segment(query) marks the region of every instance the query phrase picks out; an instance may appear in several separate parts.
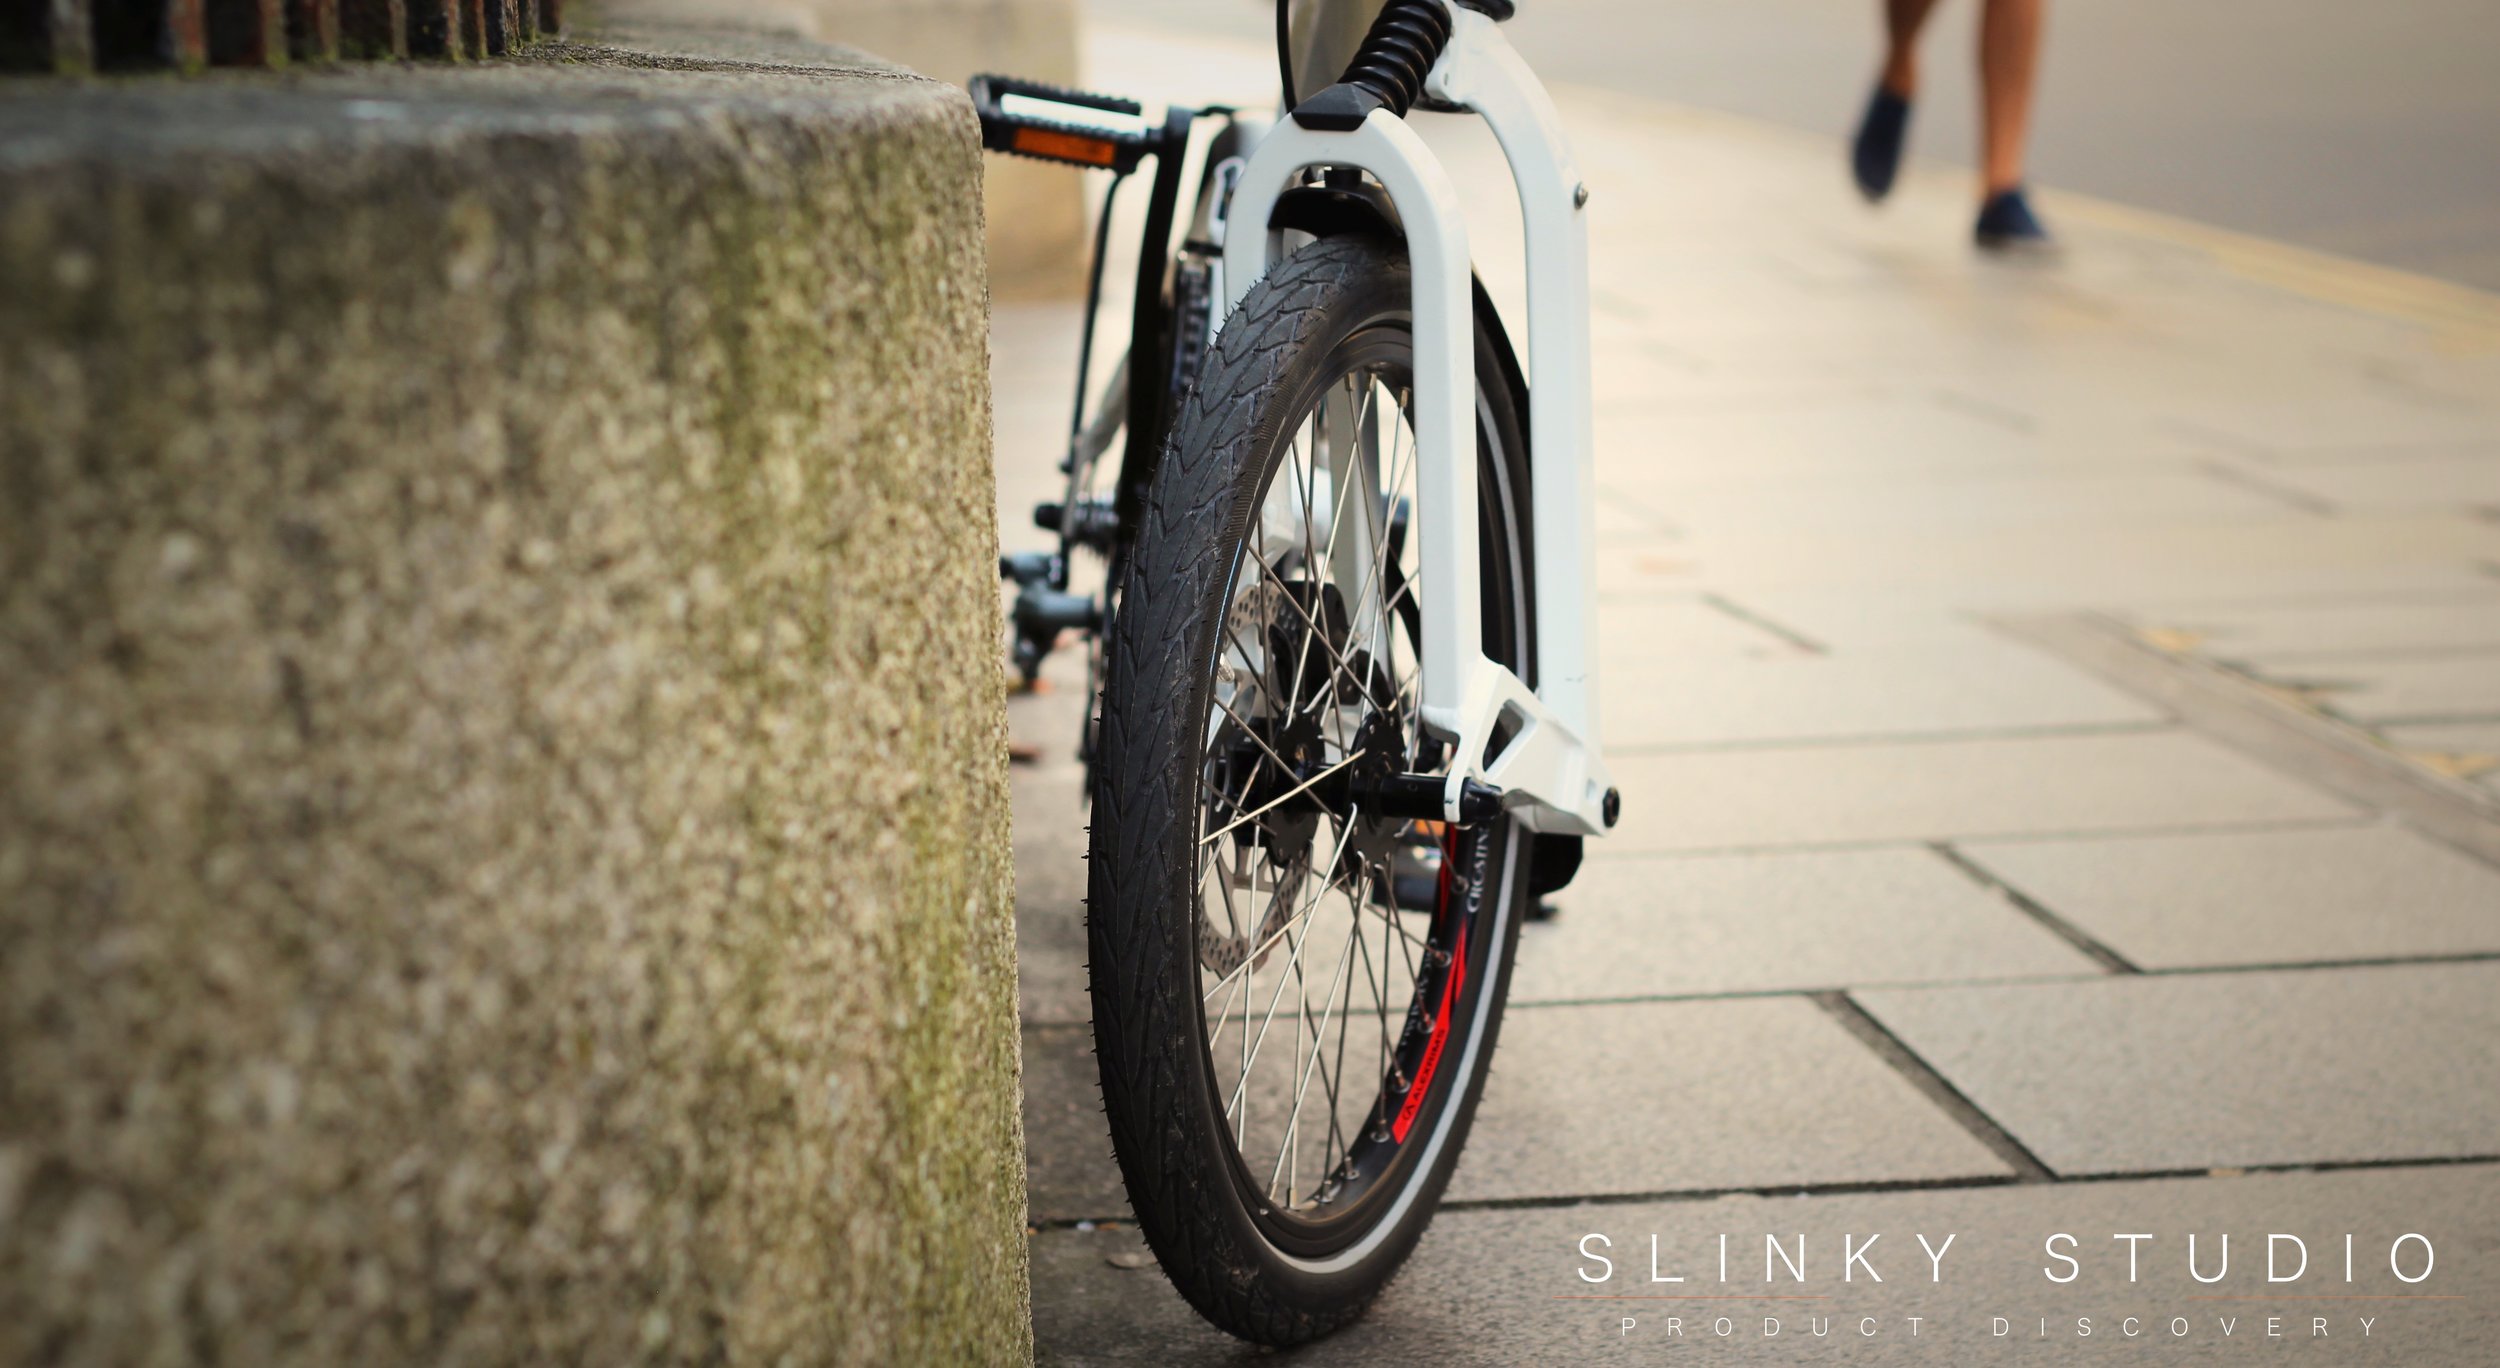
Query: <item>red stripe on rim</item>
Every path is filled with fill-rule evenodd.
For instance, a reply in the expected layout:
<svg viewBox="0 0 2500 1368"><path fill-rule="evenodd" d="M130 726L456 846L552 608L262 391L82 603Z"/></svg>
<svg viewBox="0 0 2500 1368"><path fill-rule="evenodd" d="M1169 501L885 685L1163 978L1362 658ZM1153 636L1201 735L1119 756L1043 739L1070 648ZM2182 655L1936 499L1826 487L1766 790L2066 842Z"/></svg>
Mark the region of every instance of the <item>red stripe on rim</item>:
<svg viewBox="0 0 2500 1368"><path fill-rule="evenodd" d="M1415 1080L1391 1128L1394 1140L1403 1144L1429 1090L1447 1040L1452 1005L1465 980L1465 936L1463 931L1456 939L1453 960L1444 984L1432 1030ZM1439 915L1448 915L1459 834L1452 827L1445 842L1439 885Z"/></svg>

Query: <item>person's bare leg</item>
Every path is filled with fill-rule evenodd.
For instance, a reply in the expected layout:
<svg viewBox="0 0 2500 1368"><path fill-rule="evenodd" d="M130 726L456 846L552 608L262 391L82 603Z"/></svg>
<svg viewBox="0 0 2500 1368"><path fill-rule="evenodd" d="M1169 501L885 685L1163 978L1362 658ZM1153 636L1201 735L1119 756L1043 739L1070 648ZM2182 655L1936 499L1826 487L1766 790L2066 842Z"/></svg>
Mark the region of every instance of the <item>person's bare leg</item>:
<svg viewBox="0 0 2500 1368"><path fill-rule="evenodd" d="M1850 145L1850 167L1858 188L1869 202L1881 202L1890 192L1900 167L1917 80L1916 42L1936 0L1883 0L1887 45L1877 84Z"/></svg>
<svg viewBox="0 0 2500 1368"><path fill-rule="evenodd" d="M1979 39L1983 113L1982 164L1982 198L2018 187L2024 179L2028 130L2043 22L2044 0L1985 0Z"/></svg>
<svg viewBox="0 0 2500 1368"><path fill-rule="evenodd" d="M1917 76L1916 41L1937 0L1883 0L1887 47L1879 79L1884 88L1907 99L1916 94Z"/></svg>

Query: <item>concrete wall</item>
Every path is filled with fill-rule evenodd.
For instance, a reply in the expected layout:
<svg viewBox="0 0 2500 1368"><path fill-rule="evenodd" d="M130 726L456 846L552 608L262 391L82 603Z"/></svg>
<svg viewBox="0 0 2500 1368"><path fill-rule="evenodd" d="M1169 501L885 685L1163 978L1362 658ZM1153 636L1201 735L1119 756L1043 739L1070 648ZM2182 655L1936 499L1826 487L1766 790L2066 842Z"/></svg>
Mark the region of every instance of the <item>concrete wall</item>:
<svg viewBox="0 0 2500 1368"><path fill-rule="evenodd" d="M876 53L909 69L960 86L978 72L995 71L1071 86L1082 85L1079 45L1081 17L1077 0L619 0L636 13L673 17L734 14L740 24L820 39ZM1083 171L1005 156L990 156L984 170L992 293L1001 300L1077 297L1083 290L1091 200Z"/></svg>
<svg viewBox="0 0 2500 1368"><path fill-rule="evenodd" d="M1011 919L975 130L959 93L848 53L655 29L481 67L0 86L0 950L0 1363L1015 1362L1027 1354Z"/></svg>

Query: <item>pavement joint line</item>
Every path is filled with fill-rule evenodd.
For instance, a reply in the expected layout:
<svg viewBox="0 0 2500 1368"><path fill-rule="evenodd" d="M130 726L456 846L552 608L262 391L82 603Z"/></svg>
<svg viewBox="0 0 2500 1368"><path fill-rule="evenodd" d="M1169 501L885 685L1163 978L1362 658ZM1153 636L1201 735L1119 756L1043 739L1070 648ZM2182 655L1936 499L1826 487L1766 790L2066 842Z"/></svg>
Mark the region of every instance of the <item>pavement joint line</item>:
<svg viewBox="0 0 2500 1368"><path fill-rule="evenodd" d="M1505 1001L1504 1012L1541 1011L1552 1009L1726 1002L1771 999L1810 999L1819 994L1866 989L1889 991L2072 984L2095 982L2110 976L2100 973L1983 976L1959 979L1889 980L1854 984L1793 985L1776 987ZM1088 1021L1063 1019L1020 1019L1020 1030L1059 1032L1091 1029ZM2500 951L2489 956L2500 960Z"/></svg>
<svg viewBox="0 0 2500 1368"><path fill-rule="evenodd" d="M1698 601L1725 615L1770 634L1811 654L1828 655L1830 650L1825 644L1769 616L1740 604L1717 591L1703 591Z"/></svg>
<svg viewBox="0 0 2500 1368"><path fill-rule="evenodd" d="M2206 460L2193 463L2194 470L2223 483L2271 499L2296 511L2320 517L2336 517L2342 511L2334 502L2306 491L2218 461Z"/></svg>
<svg viewBox="0 0 2500 1368"><path fill-rule="evenodd" d="M1635 515L1648 524L1647 534L1670 541L1684 541L1688 532L1668 516L1660 512L1644 498L1626 494L1618 488L1607 487L1602 490L1603 498L1608 502Z"/></svg>
<svg viewBox="0 0 2500 1368"><path fill-rule="evenodd" d="M2243 658L2208 652L2208 658L2243 674L2256 674L2266 669L2292 670L2352 668L2382 661L2388 663L2454 661L2500 654L2500 640L2454 644L2418 644L2384 647L2325 647L2266 652L2262 657ZM2500 713L2486 714L2486 718L2500 717Z"/></svg>
<svg viewBox="0 0 2500 1368"><path fill-rule="evenodd" d="M2492 588L2450 585L2436 587L2352 589L2315 589L2297 592L2203 596L2139 601L2135 612L2160 615L2279 610L2306 610L2380 606L2414 606L2489 605L2496 602ZM2500 578L2500 561L2477 561L2468 566L2472 573ZM1982 617L1969 620L1984 623Z"/></svg>
<svg viewBox="0 0 2500 1368"><path fill-rule="evenodd" d="M2096 982L2107 977L2106 973L1984 976L1964 979L1911 980L1803 985L1748 989L1707 990L1673 993L1616 995L1584 998L1507 1001L1504 1010L1537 1011L1558 1008L1736 1001L1785 998L1811 999L1819 995L1867 989L1900 990L2050 985Z"/></svg>
<svg viewBox="0 0 2500 1368"><path fill-rule="evenodd" d="M2158 417L2151 424L2155 432L2163 432L2230 453L2260 460L2268 458L2269 450L2263 443L2189 419Z"/></svg>
<svg viewBox="0 0 2500 1368"><path fill-rule="evenodd" d="M2378 824L2375 814L2337 817L2174 823L2140 827L1956 832L1923 840L1917 838L1883 837L1860 840L1816 841L1663 849L1610 849L1602 842L1586 852L1586 860L1681 859L1922 848L1932 840L1959 841L2082 841L2170 835L2239 834L2362 827Z"/></svg>
<svg viewBox="0 0 2500 1368"><path fill-rule="evenodd" d="M2142 969L2122 955L1965 854L1947 841L1930 842L1927 848L1939 858L2113 974L2141 974Z"/></svg>
<svg viewBox="0 0 2500 1368"><path fill-rule="evenodd" d="M2013 1171L2010 1182L2038 1183L2054 1181L2054 1172L2010 1132L1994 1121L1970 1098L1844 991L1813 994L1810 999L1841 1027Z"/></svg>
<svg viewBox="0 0 2500 1368"><path fill-rule="evenodd" d="M1949 991L1954 989L2090 984L2121 977L2175 979L2265 973L2295 973L2500 963L2500 950L2448 952L2416 955L2254 963L2225 963L2133 968L2118 973L2006 975L1948 979L1877 981L1859 983L1508 1001L1505 1012L1576 1008L1724 1002L1788 998L1812 1000L1825 996L1866 991ZM1090 1023L1082 1020L1019 1020L1019 1030L1058 1033L1090 1030Z"/></svg>
<svg viewBox="0 0 2500 1368"><path fill-rule="evenodd" d="M2426 713L2393 715L2371 719L2367 724L2352 722L2339 713L2330 714L2353 725L2373 730L2390 727L2411 727L2467 725L2500 722L2500 713L2485 711L2462 713Z"/></svg>
<svg viewBox="0 0 2500 1368"><path fill-rule="evenodd" d="M2101 612L2070 612L2061 614L1991 618L1990 625L2170 710L2189 728L2305 785L2396 818L2425 835L2494 867L2500 867L2500 797L2417 764L2370 732L2319 709L2301 704L2239 672L2198 656L2162 651L2124 623Z"/></svg>
<svg viewBox="0 0 2500 1368"><path fill-rule="evenodd" d="M1872 732L1823 735L1740 738L1722 740L1615 745L1606 746L1608 756L1648 756L1881 745L1928 745L1990 740L2145 734L2178 729L2178 720L2168 716L2147 720L2027 724L1934 731Z"/></svg>
<svg viewBox="0 0 2500 1368"><path fill-rule="evenodd" d="M1986 422L1990 422L2022 435L2038 435L2040 425L2036 417L2011 406L1944 386L1933 393L1939 406Z"/></svg>
<svg viewBox="0 0 2500 1368"><path fill-rule="evenodd" d="M2273 972L2280 973L2441 965L2464 965L2500 962L2500 951L2458 951L2431 954L2240 964L2185 965L2137 970L2142 976L2175 978L2214 975Z"/></svg>
<svg viewBox="0 0 2500 1368"><path fill-rule="evenodd" d="M2026 1182L2013 1175L1979 1175L1957 1178L1900 1179L1706 1188L1665 1189L1628 1193L1449 1199L1438 1204L1441 1212L1561 1210L1589 1207L1714 1201L1734 1197L1791 1198L1840 1197L1912 1192L1946 1192L2046 1186L2085 1186L2130 1182L2182 1182L2284 1174L2360 1172L2500 1166L2500 1153L2357 1160L2336 1160L2255 1165L2131 1170L2051 1176L2042 1183ZM1134 1216L1126 1212L1111 1216L1026 1218L1028 1228L1037 1232L1074 1230L1081 1225L1134 1229Z"/></svg>
<svg viewBox="0 0 2500 1368"><path fill-rule="evenodd" d="M1716 1200L1739 1195L1782 1198L1867 1195L1897 1192L1978 1190L2046 1185L2068 1186L2138 1181L2185 1181L2287 1173L2316 1173L2500 1165L2500 1154L2473 1155L2122 1171L2071 1175L2052 1175L2042 1184L2029 1183L2011 1175L1958 1178L1878 1180L1703 1189L1674 1189L1649 1192L1549 1198L1456 1199L1442 1202L1441 1210L1504 1210Z"/></svg>

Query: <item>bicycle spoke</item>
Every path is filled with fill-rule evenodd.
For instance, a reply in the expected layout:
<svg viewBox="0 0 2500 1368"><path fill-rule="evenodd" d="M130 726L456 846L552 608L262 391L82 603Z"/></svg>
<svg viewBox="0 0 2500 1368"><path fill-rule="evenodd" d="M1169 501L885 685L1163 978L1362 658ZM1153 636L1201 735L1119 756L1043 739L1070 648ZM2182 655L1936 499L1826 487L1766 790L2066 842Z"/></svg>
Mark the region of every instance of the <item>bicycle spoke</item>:
<svg viewBox="0 0 2500 1368"><path fill-rule="evenodd" d="M1250 1068L1254 1066L1257 1054L1266 1037L1286 985L1280 972L1280 983L1266 1010L1256 1041L1250 1045L1245 1059L1243 1076L1236 1088L1236 1104L1247 1087ZM1340 830L1336 851L1332 852L1330 862L1332 866L1342 858L1345 846L1354 829L1350 822ZM1299 960L1302 948L1309 938L1306 934L1293 940L1285 969L1289 969ZM1295 914L1295 922L1305 922L1309 908ZM1313 904L1315 908L1319 895L1315 895Z"/></svg>
<svg viewBox="0 0 2500 1368"><path fill-rule="evenodd" d="M1313 1069L1320 1059L1330 1013L1324 1011L1321 1021L1312 1028L1313 1044L1310 1061L1303 1064L1300 1047L1300 1025L1309 1022L1309 999L1306 992L1299 994L1299 1021L1297 1025L1296 1060L1300 1065L1294 1099L1287 1121L1287 1140L1280 1148L1277 1171L1285 1171L1285 1150L1288 1145L1298 1164L1300 1119ZM1339 977L1343 974L1347 962L1340 958L1338 971L1322 1001L1333 998ZM1287 1175L1286 1203L1293 1203L1293 1176ZM1268 1186L1269 1193L1273 1197L1276 1175L1272 1171ZM1332 1086L1327 1091L1332 1098L1335 1092ZM1297 982L1301 974L1297 968Z"/></svg>
<svg viewBox="0 0 2500 1368"><path fill-rule="evenodd" d="M1199 844L1204 845L1254 820L1308 790L1315 785L1354 764L1366 752L1357 752L1316 773L1293 788L1255 809L1240 815L1223 827L1200 838Z"/></svg>

